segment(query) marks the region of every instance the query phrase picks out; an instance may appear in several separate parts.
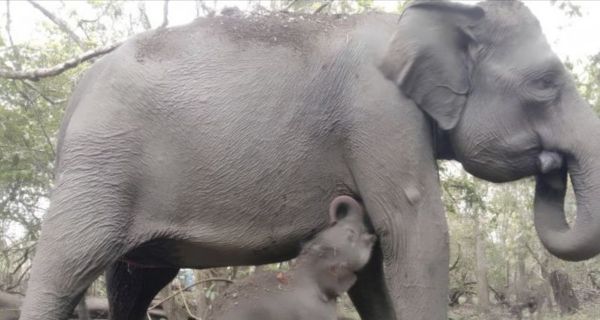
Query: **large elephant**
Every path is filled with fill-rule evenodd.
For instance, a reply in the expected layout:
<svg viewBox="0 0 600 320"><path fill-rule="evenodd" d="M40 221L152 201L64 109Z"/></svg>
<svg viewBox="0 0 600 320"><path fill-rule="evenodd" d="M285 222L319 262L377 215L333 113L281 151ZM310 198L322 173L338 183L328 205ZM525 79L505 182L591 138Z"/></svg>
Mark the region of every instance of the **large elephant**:
<svg viewBox="0 0 600 320"><path fill-rule="evenodd" d="M348 194L362 198L379 239L372 258L349 293L363 319L445 320L448 279L448 230L442 206L436 159L454 158L475 176L498 182L538 175L534 223L547 250L566 260L593 258L600 250L600 218L592 212L600 207L600 121L577 92L573 80L548 45L537 20L521 2L491 1L474 6L445 2L416 2L401 15L369 14L345 17L281 15L244 17L226 16L200 19L190 25L153 31L135 37L95 64L81 80L71 99L60 134L55 187L43 225L21 320L65 319L87 286L105 269L113 319L141 319L151 297L183 267L203 268L267 263L288 259L298 254L299 243L325 227L328 219L324 209L335 195ZM578 206L577 220L570 228L562 210L567 169L572 179Z"/></svg>

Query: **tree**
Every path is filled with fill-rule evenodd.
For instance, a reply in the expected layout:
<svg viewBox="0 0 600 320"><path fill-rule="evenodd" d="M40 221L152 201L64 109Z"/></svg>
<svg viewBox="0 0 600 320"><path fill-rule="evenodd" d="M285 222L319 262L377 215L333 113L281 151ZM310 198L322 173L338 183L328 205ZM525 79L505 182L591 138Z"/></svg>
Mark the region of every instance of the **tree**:
<svg viewBox="0 0 600 320"><path fill-rule="evenodd" d="M474 277L476 280L478 308L480 313L487 313L490 305L489 297L488 272L486 252L486 237L487 233L482 224L485 219L486 206L483 199L487 191L486 185L481 184L474 178L465 174L464 172L455 174L457 168L449 167L443 170L444 176L443 186L445 191L447 207L449 207L449 211L457 215L462 215L472 220L472 233L473 237L467 240L472 243L475 254ZM460 292L458 288L454 288L454 292ZM465 282L463 279L463 287Z"/></svg>
<svg viewBox="0 0 600 320"><path fill-rule="evenodd" d="M576 297L571 283L567 274L561 271L555 270L550 275L550 282L553 289L555 299L560 309L562 315L568 314L572 314L576 313L580 306L577 297Z"/></svg>

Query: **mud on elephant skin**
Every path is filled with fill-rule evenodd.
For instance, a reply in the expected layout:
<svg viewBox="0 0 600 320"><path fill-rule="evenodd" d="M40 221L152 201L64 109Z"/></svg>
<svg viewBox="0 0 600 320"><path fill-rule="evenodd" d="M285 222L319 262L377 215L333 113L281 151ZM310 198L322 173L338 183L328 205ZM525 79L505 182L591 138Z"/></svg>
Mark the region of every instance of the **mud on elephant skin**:
<svg viewBox="0 0 600 320"><path fill-rule="evenodd" d="M535 227L547 250L562 258L575 261L593 257L600 251L600 146L600 121L579 94L570 75L549 46L535 17L520 1L488 1L474 5L437 1L416 1L401 16L375 13L344 17L280 15L220 16L199 19L189 25L155 30L135 36L96 63L79 82L69 103L58 139L55 185L34 260L21 320L65 320L83 292L98 275L108 269L108 292L112 319L142 320L151 298L183 267L206 268L233 265L255 265L287 260L298 254L298 245L327 226L328 220L322 211L337 195L348 194L362 199L379 241L349 294L363 320L439 320L447 318L448 265L448 229L443 209L436 159L457 159L473 175L497 182L538 175L535 199ZM563 209L566 175L570 174L578 204L577 218L571 227L565 220ZM136 265L161 268L127 268L121 263L124 259Z"/></svg>
<svg viewBox="0 0 600 320"><path fill-rule="evenodd" d="M330 207L331 226L321 232L304 245L297 259L288 272L260 271L229 287L211 306L211 313L208 320L283 320L287 319L304 320L336 320L336 299L350 288L356 281L355 273L365 266L369 259L376 237L368 231L363 207L354 199L348 196L341 196L334 199Z"/></svg>

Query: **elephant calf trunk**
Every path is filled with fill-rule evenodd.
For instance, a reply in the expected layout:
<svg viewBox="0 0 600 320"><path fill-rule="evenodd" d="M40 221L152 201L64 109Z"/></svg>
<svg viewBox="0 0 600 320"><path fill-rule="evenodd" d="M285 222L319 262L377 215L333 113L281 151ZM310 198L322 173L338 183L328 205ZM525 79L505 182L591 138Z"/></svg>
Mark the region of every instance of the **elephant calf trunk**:
<svg viewBox="0 0 600 320"><path fill-rule="evenodd" d="M544 151L538 156L537 165L541 173L546 174L554 170L561 168L563 165L563 159L561 155L556 152Z"/></svg>

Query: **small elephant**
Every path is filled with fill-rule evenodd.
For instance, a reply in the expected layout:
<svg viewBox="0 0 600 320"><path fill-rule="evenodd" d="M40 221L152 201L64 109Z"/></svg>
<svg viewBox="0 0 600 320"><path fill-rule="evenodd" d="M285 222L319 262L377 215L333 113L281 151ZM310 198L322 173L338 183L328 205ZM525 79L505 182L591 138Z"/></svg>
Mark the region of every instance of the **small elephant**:
<svg viewBox="0 0 600 320"><path fill-rule="evenodd" d="M350 196L338 196L332 202L329 210L331 226L320 233L304 246L296 262L288 272L264 272L260 271L229 288L213 306L211 319L224 320L280 320L284 319L309 320L336 320L336 298L348 291L357 279L355 273L364 267L369 260L376 237L368 232L365 222L363 207Z"/></svg>

